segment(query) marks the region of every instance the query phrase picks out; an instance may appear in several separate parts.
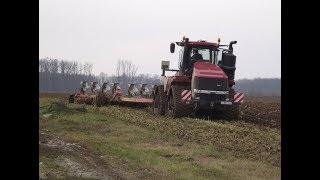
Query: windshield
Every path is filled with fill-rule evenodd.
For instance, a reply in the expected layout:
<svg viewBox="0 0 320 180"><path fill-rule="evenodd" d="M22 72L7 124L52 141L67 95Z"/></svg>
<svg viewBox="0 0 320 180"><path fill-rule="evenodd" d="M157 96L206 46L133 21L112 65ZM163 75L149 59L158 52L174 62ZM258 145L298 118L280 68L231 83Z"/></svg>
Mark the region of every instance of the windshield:
<svg viewBox="0 0 320 180"><path fill-rule="evenodd" d="M212 63L217 64L218 59L222 58L220 56L222 55L218 55L221 53L216 49L213 49L197 47L192 47L190 51L189 58L191 61L195 61L200 60L212 62ZM218 58L219 56L220 58Z"/></svg>

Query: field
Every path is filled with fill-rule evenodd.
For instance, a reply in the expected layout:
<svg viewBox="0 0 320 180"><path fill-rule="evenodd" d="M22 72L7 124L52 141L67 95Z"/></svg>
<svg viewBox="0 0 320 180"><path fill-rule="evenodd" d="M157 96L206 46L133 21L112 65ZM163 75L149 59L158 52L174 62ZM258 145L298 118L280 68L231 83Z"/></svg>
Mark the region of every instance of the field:
<svg viewBox="0 0 320 180"><path fill-rule="evenodd" d="M159 117L152 115L149 108L143 109L114 106L97 108L85 105L68 104L64 95L59 93L53 94L40 94L39 125L40 178L107 179L280 179L280 128L281 118L279 98L264 97L250 98L244 103L241 109L241 119L232 121L186 118L172 119L164 117Z"/></svg>

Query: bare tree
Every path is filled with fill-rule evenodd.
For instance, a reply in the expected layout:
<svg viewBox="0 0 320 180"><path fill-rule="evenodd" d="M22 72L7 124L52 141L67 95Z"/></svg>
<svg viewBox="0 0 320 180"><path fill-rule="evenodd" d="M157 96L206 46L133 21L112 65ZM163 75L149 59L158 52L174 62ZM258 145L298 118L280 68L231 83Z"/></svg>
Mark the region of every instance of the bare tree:
<svg viewBox="0 0 320 180"><path fill-rule="evenodd" d="M121 64L121 60L118 60L117 62L116 71L117 81L119 81L120 75Z"/></svg>
<svg viewBox="0 0 320 180"><path fill-rule="evenodd" d="M62 59L59 63L59 68L60 70L58 71L62 74L65 74L66 68L66 66L68 62L63 60Z"/></svg>
<svg viewBox="0 0 320 180"><path fill-rule="evenodd" d="M50 72L53 73L58 73L59 67L59 63L57 59L52 59L50 60L51 68Z"/></svg>
<svg viewBox="0 0 320 180"><path fill-rule="evenodd" d="M84 67L82 63L78 63L77 75L78 74L83 74L83 71Z"/></svg>
<svg viewBox="0 0 320 180"><path fill-rule="evenodd" d="M92 64L88 63L85 63L83 66L83 73L86 75L90 76L92 72L92 66L93 68Z"/></svg>
<svg viewBox="0 0 320 180"><path fill-rule="evenodd" d="M71 73L72 75L72 65L69 61L68 63L66 63L65 69L65 73L70 75Z"/></svg>
<svg viewBox="0 0 320 180"><path fill-rule="evenodd" d="M49 72L49 58L43 58L45 59L41 59L39 63L41 73L42 72Z"/></svg>
<svg viewBox="0 0 320 180"><path fill-rule="evenodd" d="M121 85L122 85L124 89L127 89L128 87L128 83L133 82L136 76L137 71L138 69L131 61L125 60L118 60L116 68L116 72L117 80L120 84Z"/></svg>
<svg viewBox="0 0 320 180"><path fill-rule="evenodd" d="M100 84L101 84L107 81L108 81L108 75L105 73L101 72L97 78L98 78L99 85Z"/></svg>
<svg viewBox="0 0 320 180"><path fill-rule="evenodd" d="M93 65L91 64L89 64L88 67L88 75L91 76L92 74L92 69Z"/></svg>
<svg viewBox="0 0 320 180"><path fill-rule="evenodd" d="M39 62L39 72L45 72L45 59L40 59Z"/></svg>

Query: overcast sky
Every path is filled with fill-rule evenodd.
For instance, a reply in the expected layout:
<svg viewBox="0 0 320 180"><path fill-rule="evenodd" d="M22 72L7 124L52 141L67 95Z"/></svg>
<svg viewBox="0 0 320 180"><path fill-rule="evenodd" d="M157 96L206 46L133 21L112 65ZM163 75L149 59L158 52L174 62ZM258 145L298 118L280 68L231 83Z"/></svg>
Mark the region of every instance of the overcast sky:
<svg viewBox="0 0 320 180"><path fill-rule="evenodd" d="M174 41L180 41L184 35L192 40L197 40L201 39L216 42L219 36L222 44L226 44L233 40L239 41L234 47L234 52L237 57L236 79L262 77L281 77L281 0L194 0L190 1L184 0L40 0L39 18L39 58L48 57L66 59L92 63L94 75L103 72L113 75L118 59L128 59L138 66L139 73L161 74L160 64L162 60L170 60L173 69L177 67L177 53L171 54L169 50L169 44Z"/></svg>

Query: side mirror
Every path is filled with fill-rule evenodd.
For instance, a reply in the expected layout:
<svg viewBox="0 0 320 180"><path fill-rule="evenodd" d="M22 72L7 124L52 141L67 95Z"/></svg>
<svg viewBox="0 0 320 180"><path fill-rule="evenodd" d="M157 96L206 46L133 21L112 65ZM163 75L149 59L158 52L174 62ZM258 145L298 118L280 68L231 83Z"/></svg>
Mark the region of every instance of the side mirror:
<svg viewBox="0 0 320 180"><path fill-rule="evenodd" d="M176 44L172 43L170 45L170 52L173 53L174 53L175 49L175 45Z"/></svg>

